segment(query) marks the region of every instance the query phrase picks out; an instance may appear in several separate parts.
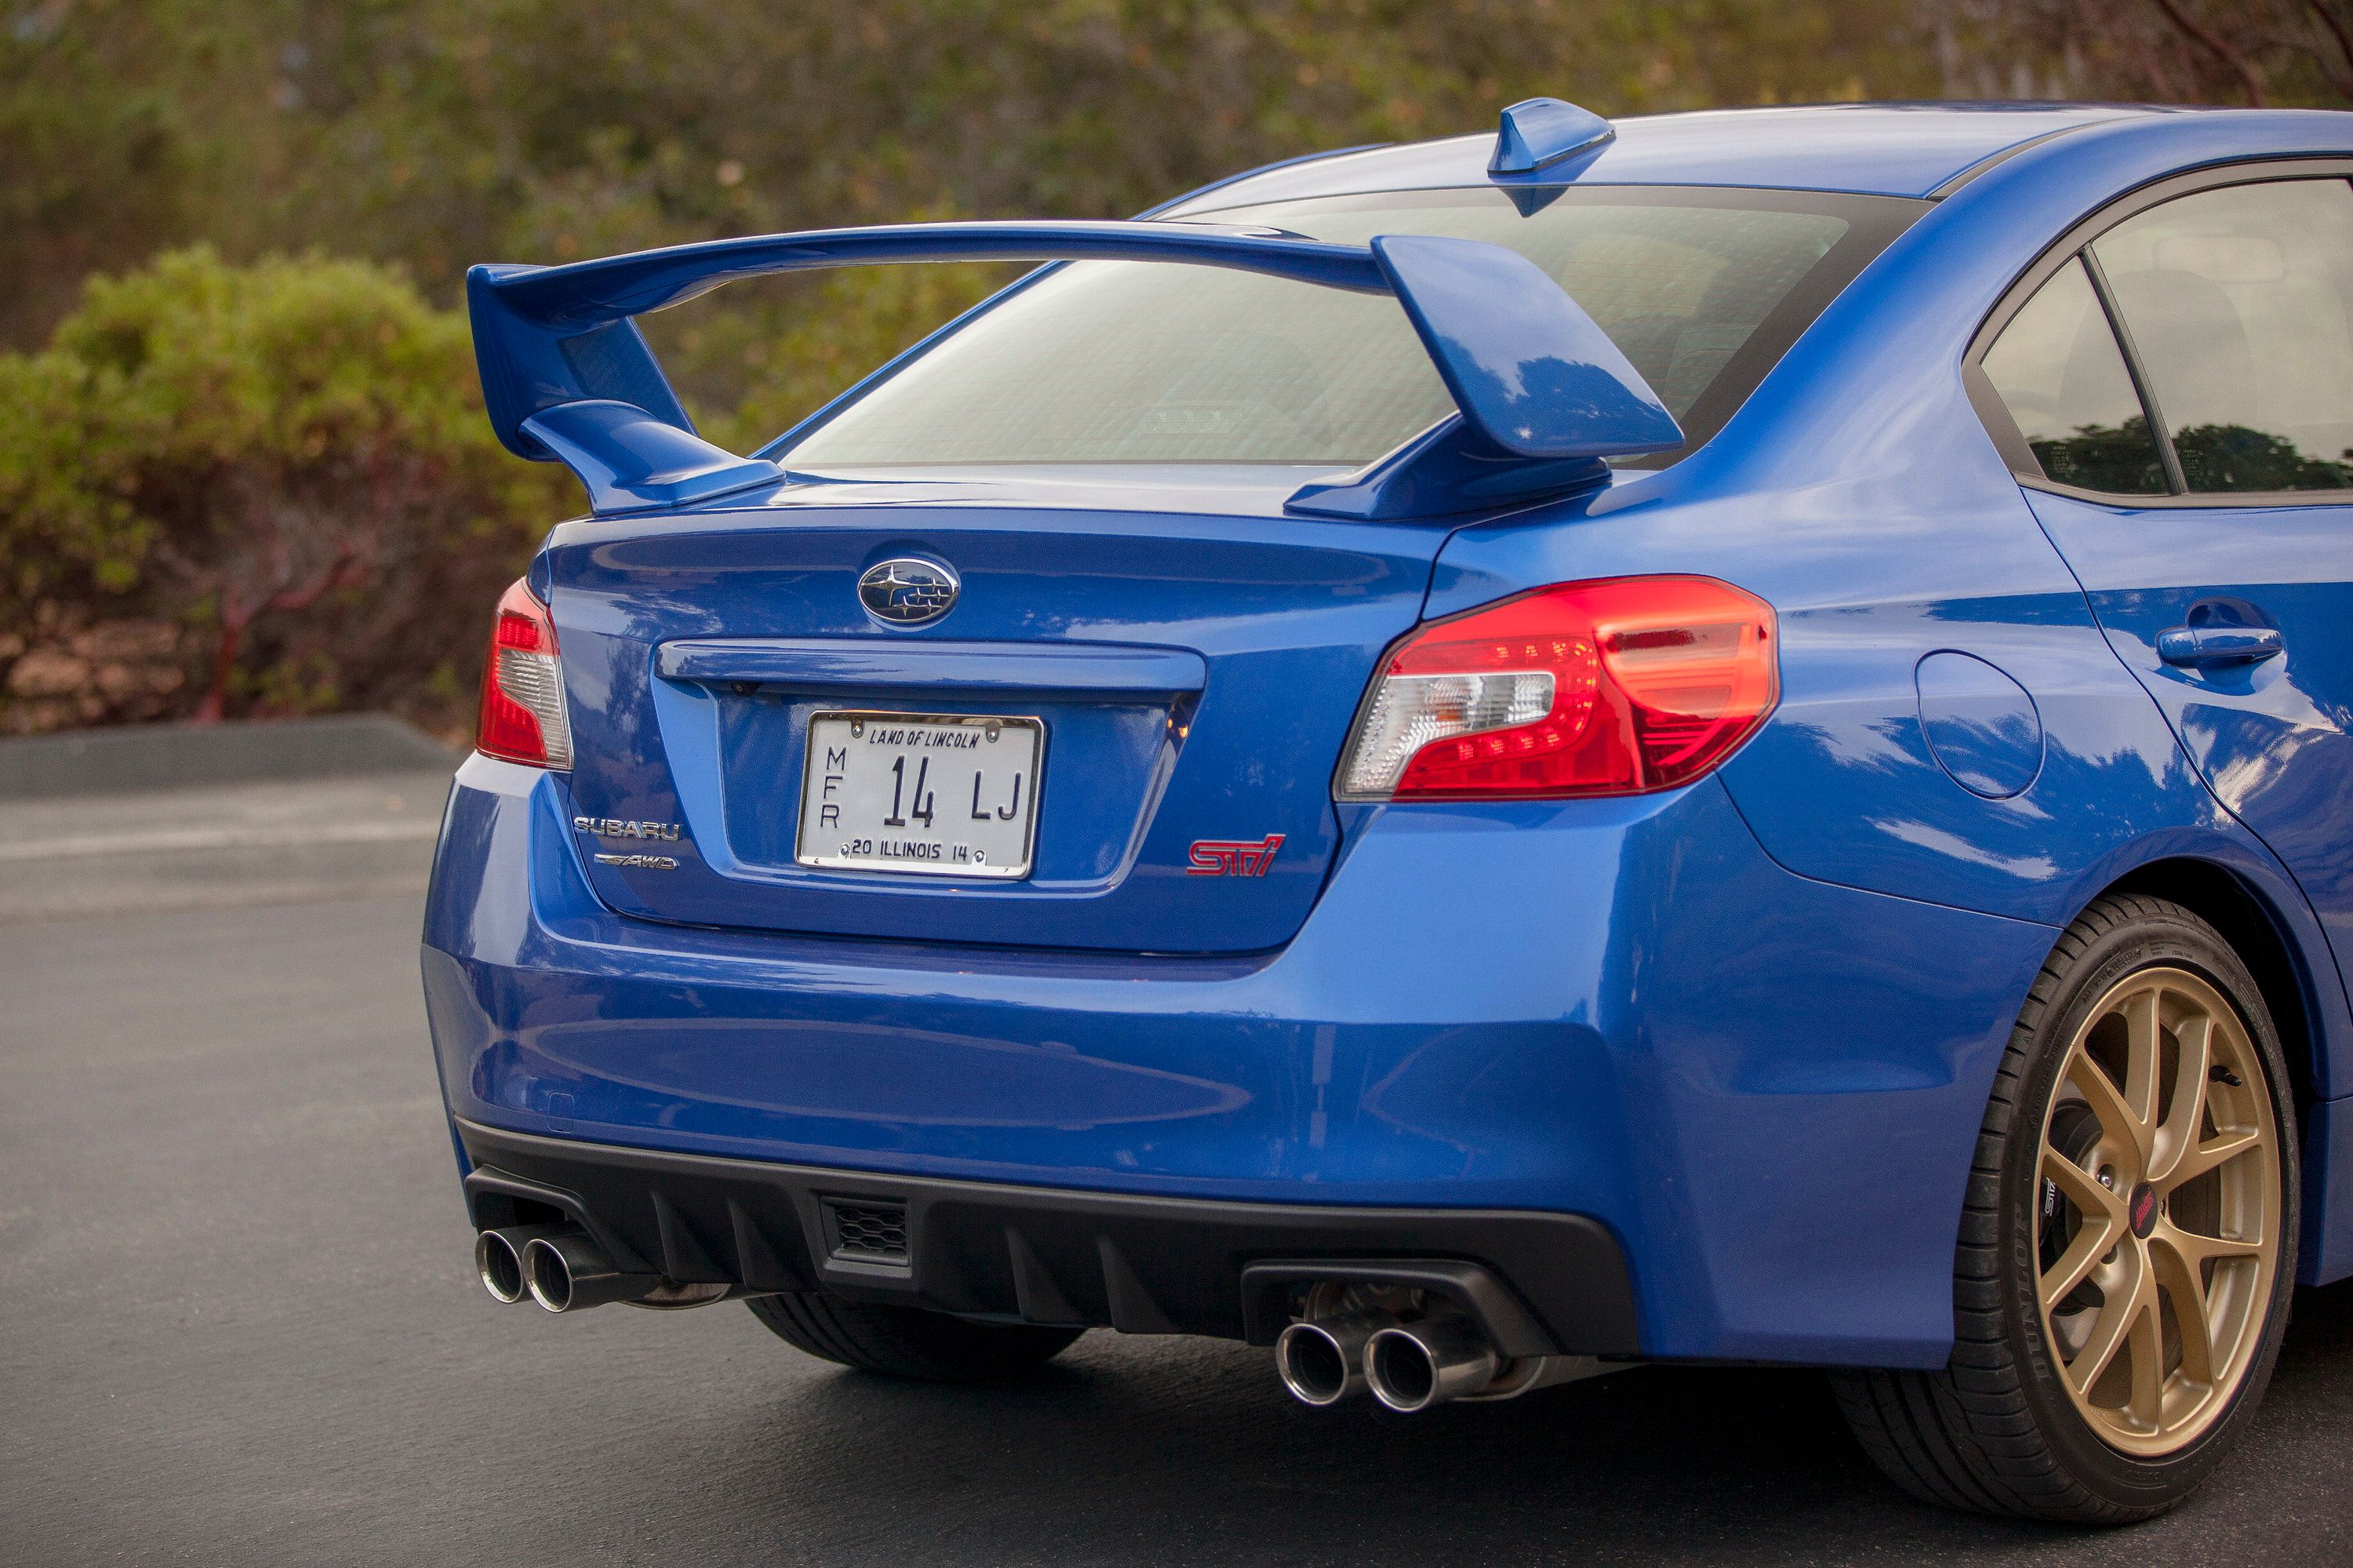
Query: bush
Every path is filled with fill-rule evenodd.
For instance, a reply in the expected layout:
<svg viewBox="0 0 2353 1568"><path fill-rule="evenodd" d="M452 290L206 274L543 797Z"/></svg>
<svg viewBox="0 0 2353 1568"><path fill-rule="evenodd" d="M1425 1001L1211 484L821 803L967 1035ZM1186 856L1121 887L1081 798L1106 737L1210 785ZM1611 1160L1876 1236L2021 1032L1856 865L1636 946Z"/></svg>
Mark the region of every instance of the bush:
<svg viewBox="0 0 2353 1568"><path fill-rule="evenodd" d="M491 606L547 524L577 509L577 493L560 468L518 462L498 447L482 415L464 319L430 307L399 273L372 263L314 257L235 267L202 248L164 254L138 272L91 280L43 352L0 357L0 731L26 733L107 720L268 715L385 706L448 733L464 728Z"/></svg>

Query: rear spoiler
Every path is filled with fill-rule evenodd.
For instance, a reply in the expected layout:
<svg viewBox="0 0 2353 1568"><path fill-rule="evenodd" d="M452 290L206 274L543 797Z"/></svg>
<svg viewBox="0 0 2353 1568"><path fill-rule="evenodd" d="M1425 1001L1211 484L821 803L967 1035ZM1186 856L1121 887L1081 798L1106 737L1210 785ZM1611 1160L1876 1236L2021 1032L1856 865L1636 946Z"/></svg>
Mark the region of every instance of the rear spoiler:
<svg viewBox="0 0 2353 1568"><path fill-rule="evenodd" d="M1434 514L1588 485L1605 476L1604 456L1670 450L1683 440L1672 416L1601 330L1536 264L1503 247L1448 237L1377 236L1366 246L1329 244L1265 228L1140 221L955 222L815 231L709 241L551 268L478 264L468 272L469 303L487 412L501 442L522 458L565 462L582 480L598 514L674 506L787 479L775 461L733 455L701 439L632 319L750 276L820 268L914 261L1155 260L1226 267L1398 300L1457 406L1458 412L1354 476L1303 488L1288 503L1293 511L1361 518Z"/></svg>

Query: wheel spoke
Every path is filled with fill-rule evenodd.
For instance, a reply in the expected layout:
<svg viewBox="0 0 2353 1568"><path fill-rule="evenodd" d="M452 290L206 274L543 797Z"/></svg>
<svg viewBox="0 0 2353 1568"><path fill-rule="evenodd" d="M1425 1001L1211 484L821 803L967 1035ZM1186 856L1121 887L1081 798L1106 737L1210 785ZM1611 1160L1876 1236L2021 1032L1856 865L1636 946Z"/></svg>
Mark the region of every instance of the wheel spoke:
<svg viewBox="0 0 2353 1568"><path fill-rule="evenodd" d="M2185 1153L2195 1148L2203 1126L2215 1022L2210 1014L2184 1022L2178 1032L2179 1053L2174 1080L2172 1106L2153 1137L2148 1179L2163 1187Z"/></svg>
<svg viewBox="0 0 2353 1568"><path fill-rule="evenodd" d="M2158 1185L2168 1192L2178 1188L2242 1155L2261 1146L2264 1140L2260 1129L2233 1129L2221 1132L2215 1138L2185 1150Z"/></svg>
<svg viewBox="0 0 2353 1568"><path fill-rule="evenodd" d="M2125 1200L2046 1141L2042 1150L2042 1171L2073 1202L2089 1224L2095 1222L2110 1238L2128 1226Z"/></svg>
<svg viewBox="0 0 2353 1568"><path fill-rule="evenodd" d="M2083 1282L2114 1245L2118 1227L2097 1214L2088 1214L2077 1234L2060 1258L2041 1277L2040 1299L2046 1308L2054 1308Z"/></svg>
<svg viewBox="0 0 2353 1568"><path fill-rule="evenodd" d="M2171 1308L2180 1339L2181 1355L2180 1370L2186 1380L2202 1385L2214 1382L2214 1351L2203 1273L2196 1258L2185 1253L2168 1234L2162 1241L2153 1235L2150 1255L2152 1267Z"/></svg>
<svg viewBox="0 0 2353 1568"><path fill-rule="evenodd" d="M2162 991L2153 987L2127 1000L2122 1008L2127 1023L2126 1072L2123 1093L2127 1113L2142 1129L2153 1129L2158 1100L2158 1072L2160 1061ZM2145 1139L2141 1145L2145 1158L2149 1148Z"/></svg>
<svg viewBox="0 0 2353 1568"><path fill-rule="evenodd" d="M2150 1132L2145 1121L2135 1116L2125 1093L2119 1090L2104 1068L2087 1054L2078 1047L2068 1063L2064 1077L2084 1097L2108 1139L2125 1143L2138 1153L2140 1167L2146 1167Z"/></svg>
<svg viewBox="0 0 2353 1568"><path fill-rule="evenodd" d="M2123 1348L2138 1319L2145 1315L2146 1278L2137 1278L2130 1292L2116 1292L2102 1306L2081 1351L2066 1365L2066 1373L2078 1393L2087 1395Z"/></svg>
<svg viewBox="0 0 2353 1568"><path fill-rule="evenodd" d="M2229 1238L2206 1235L2184 1230L2168 1223L2159 1224L2149 1239L2153 1251L2168 1250L2180 1259L2182 1266L2196 1278L2203 1280L2203 1265L2209 1261L2226 1261L2236 1258L2261 1256L2266 1245L2262 1238Z"/></svg>
<svg viewBox="0 0 2353 1568"><path fill-rule="evenodd" d="M2130 1390L2126 1411L2152 1433L2162 1426L2163 1341L2155 1287L2145 1283L2136 1294L2136 1307L2128 1337Z"/></svg>

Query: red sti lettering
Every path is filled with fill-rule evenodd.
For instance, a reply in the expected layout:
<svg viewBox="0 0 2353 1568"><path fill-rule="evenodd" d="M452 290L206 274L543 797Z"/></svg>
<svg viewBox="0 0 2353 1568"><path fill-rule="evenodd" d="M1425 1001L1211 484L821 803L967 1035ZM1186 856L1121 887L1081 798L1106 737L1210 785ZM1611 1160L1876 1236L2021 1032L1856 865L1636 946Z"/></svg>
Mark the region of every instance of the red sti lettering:
<svg viewBox="0 0 2353 1568"><path fill-rule="evenodd" d="M1284 842L1284 834L1271 834L1260 842L1197 840L1190 847L1187 875L1263 876Z"/></svg>

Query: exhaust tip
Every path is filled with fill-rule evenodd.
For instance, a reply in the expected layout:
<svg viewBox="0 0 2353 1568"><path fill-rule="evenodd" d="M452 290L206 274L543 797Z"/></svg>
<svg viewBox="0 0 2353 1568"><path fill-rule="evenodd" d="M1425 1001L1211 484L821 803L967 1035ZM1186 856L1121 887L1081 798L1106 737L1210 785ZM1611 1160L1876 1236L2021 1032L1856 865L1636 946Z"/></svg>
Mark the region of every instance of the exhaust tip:
<svg viewBox="0 0 2353 1568"><path fill-rule="evenodd" d="M537 1305L553 1314L569 1310L574 1303L574 1289L570 1267L561 1250L544 1237L533 1239L526 1246L522 1256L522 1272L527 1281L529 1293Z"/></svg>
<svg viewBox="0 0 2353 1568"><path fill-rule="evenodd" d="M1291 1324L1278 1338L1275 1349L1277 1370L1283 1385L1295 1398L1311 1406L1324 1407L1339 1403L1362 1388L1365 1379L1358 1359L1326 1328L1312 1320Z"/></svg>
<svg viewBox="0 0 2353 1568"><path fill-rule="evenodd" d="M523 1265L512 1242L496 1230L479 1232L474 1245L474 1263L480 1281L492 1298L506 1305L521 1301L527 1292Z"/></svg>
<svg viewBox="0 0 2353 1568"><path fill-rule="evenodd" d="M1377 1333L1369 1343L1366 1355L1367 1379L1377 1400L1385 1406L1402 1413L1418 1412L1432 1404L1438 1382L1436 1369L1426 1349L1413 1336L1397 1329Z"/></svg>
<svg viewBox="0 0 2353 1568"><path fill-rule="evenodd" d="M1382 1330L1371 1337L1365 1351L1365 1373L1375 1397L1386 1407L1403 1414L1418 1413L1462 1396L1478 1393L1495 1379L1502 1362L1482 1330L1466 1318L1449 1316Z"/></svg>

